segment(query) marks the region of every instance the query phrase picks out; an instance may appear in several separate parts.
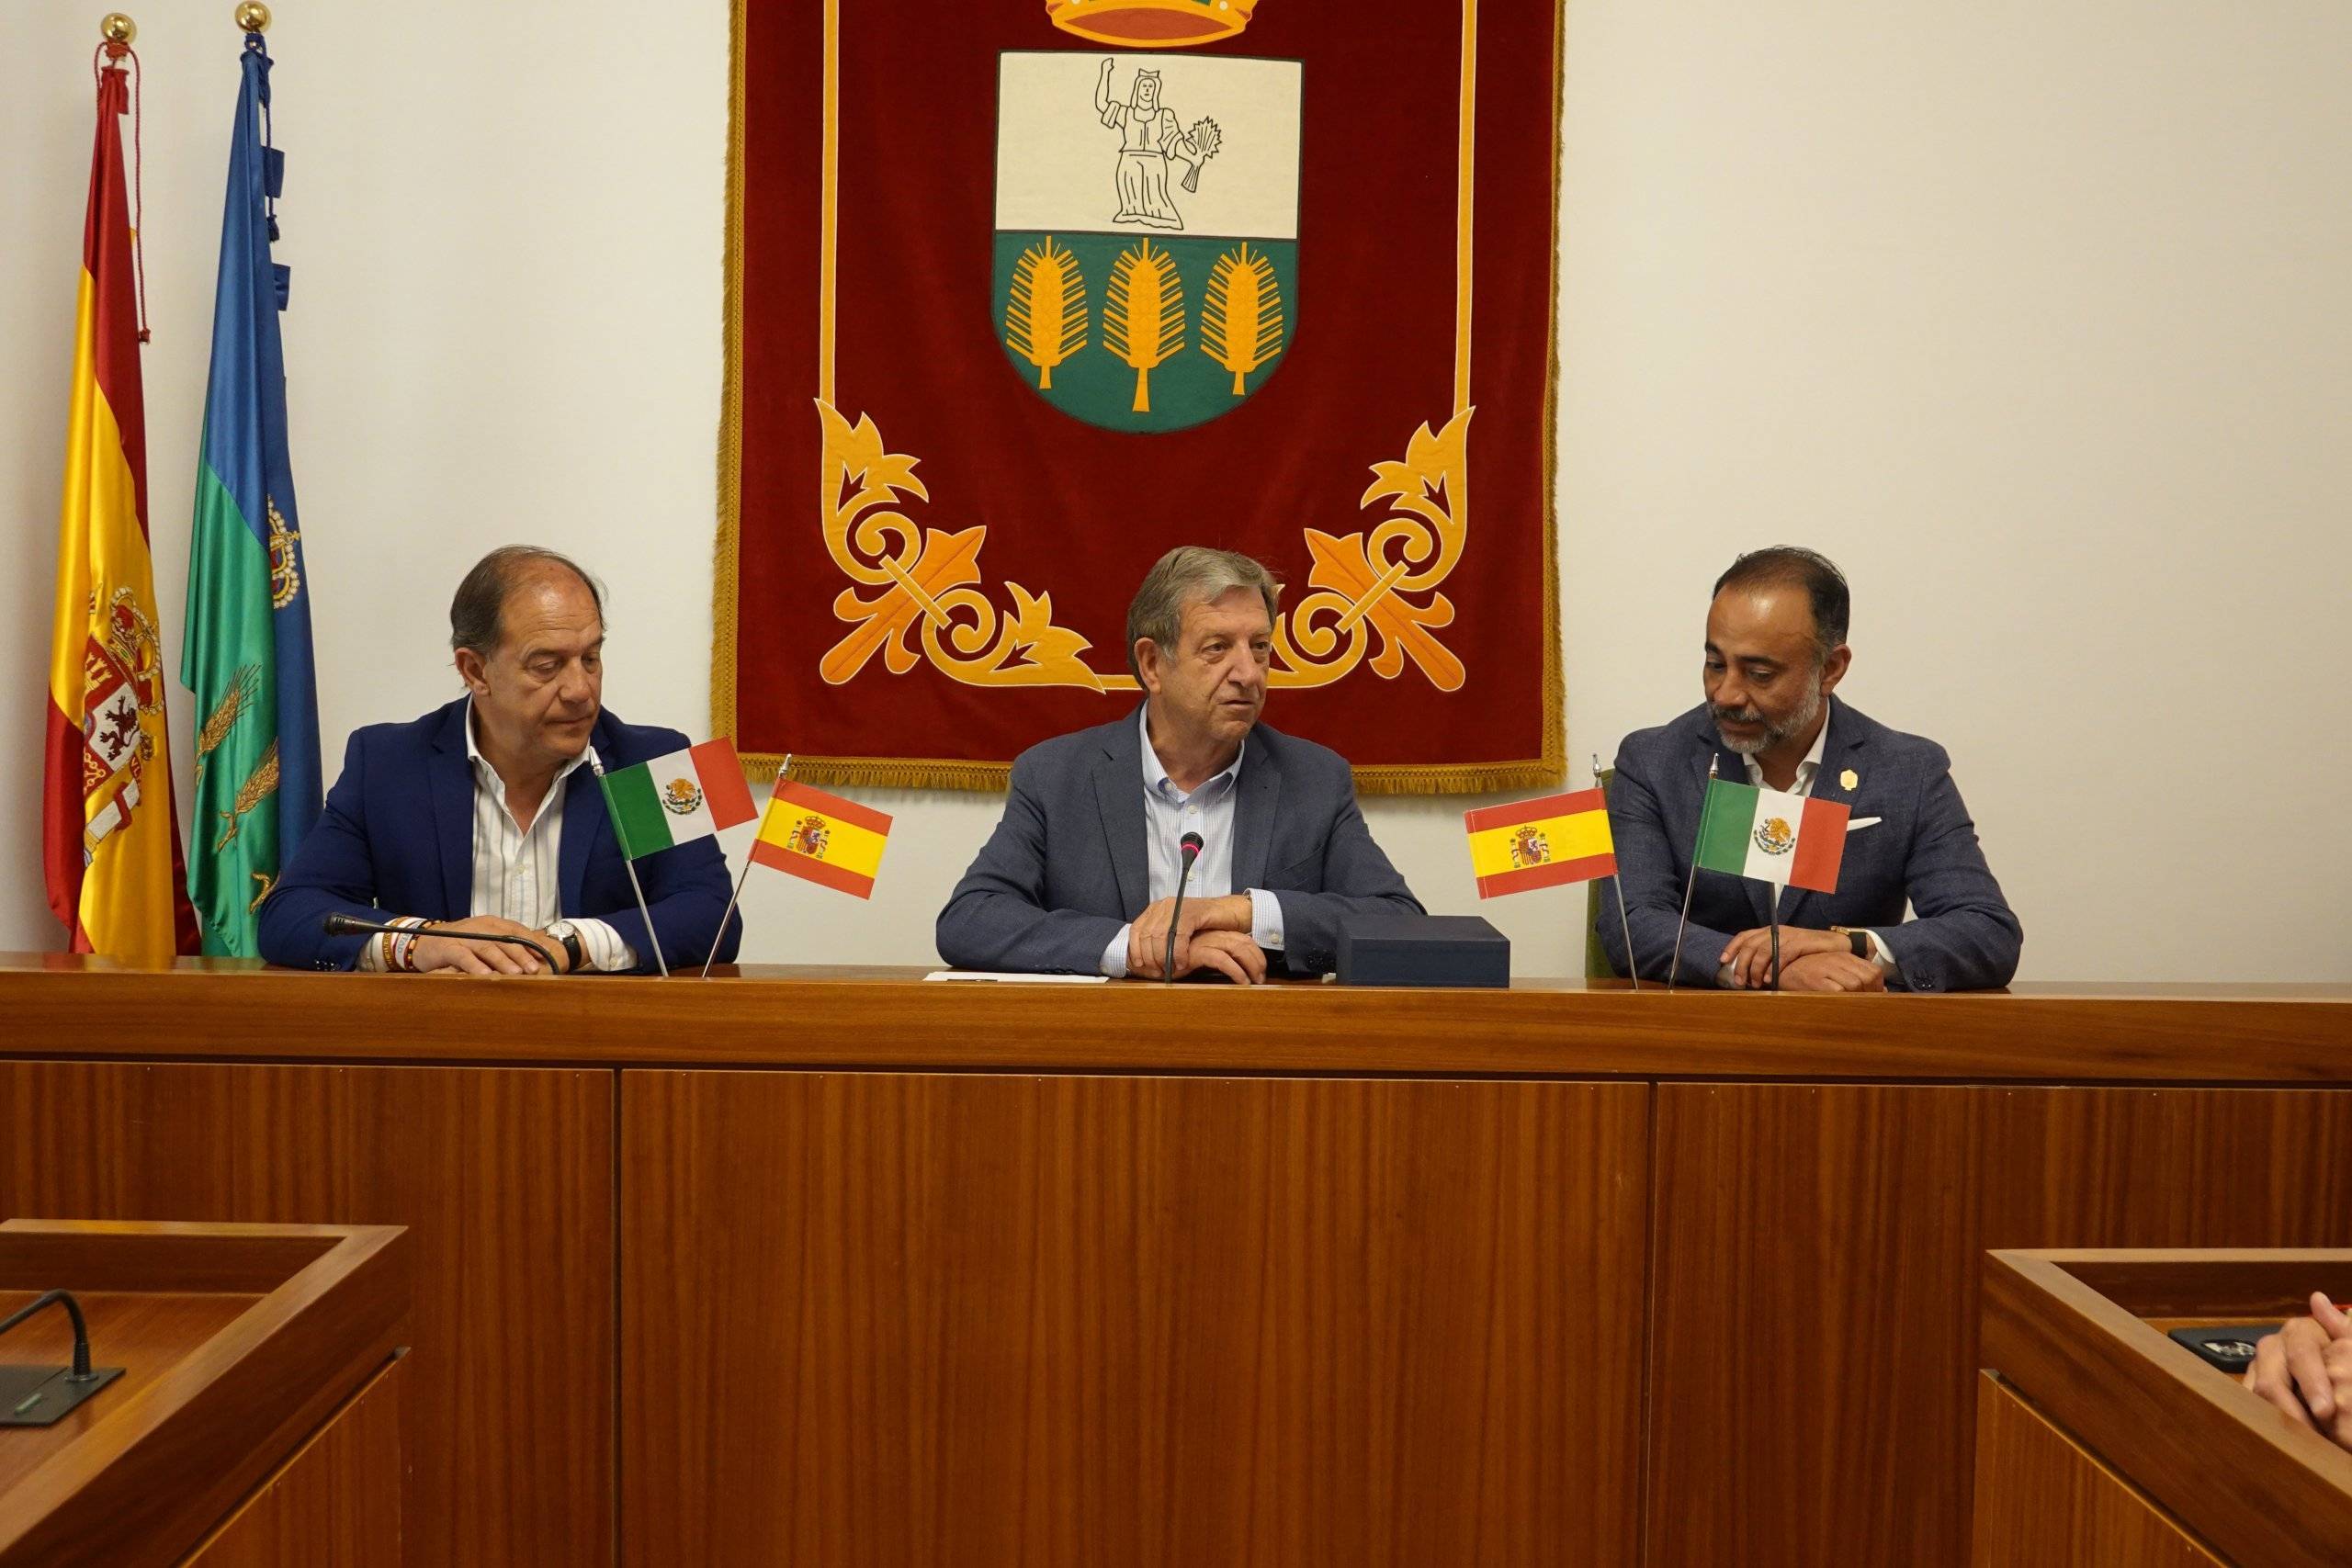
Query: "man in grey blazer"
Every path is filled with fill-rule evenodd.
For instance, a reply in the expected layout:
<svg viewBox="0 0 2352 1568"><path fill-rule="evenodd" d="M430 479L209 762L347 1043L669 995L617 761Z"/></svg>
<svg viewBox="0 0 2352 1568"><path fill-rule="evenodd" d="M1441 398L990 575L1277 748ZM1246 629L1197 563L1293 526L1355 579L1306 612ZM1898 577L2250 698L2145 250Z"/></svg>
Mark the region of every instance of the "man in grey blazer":
<svg viewBox="0 0 2352 1568"><path fill-rule="evenodd" d="M1785 547L1743 554L1717 581L1707 622L1703 703L1668 724L1625 738L1607 799L1631 935L1643 977L1668 976L1712 761L1721 778L1847 804L1852 816L1836 894L1827 895L1702 871L1691 891L1678 973L1684 981L1747 989L1770 984L1770 898L1779 892L1781 988L1843 991L1987 989L2007 984L2018 964L2022 929L1989 870L1940 745L1878 724L1832 694L1849 668L1849 588L1835 565L1813 551ZM1629 972L1614 893L1604 886L1597 929L1614 967Z"/></svg>
<svg viewBox="0 0 2352 1568"><path fill-rule="evenodd" d="M1250 985L1274 971L1310 976L1333 967L1340 923L1352 911L1421 913L1421 907L1371 837L1355 800L1348 762L1329 750L1261 724L1279 588L1261 563L1227 551L1181 546L1156 563L1132 602L1126 625L1130 664L1146 695L1140 709L1110 723L1039 743L1014 761L1005 813L935 922L942 958L957 968L1166 978L1172 922L1175 977L1200 972ZM1182 845L1199 836L1180 918L1172 897L1186 874Z"/></svg>

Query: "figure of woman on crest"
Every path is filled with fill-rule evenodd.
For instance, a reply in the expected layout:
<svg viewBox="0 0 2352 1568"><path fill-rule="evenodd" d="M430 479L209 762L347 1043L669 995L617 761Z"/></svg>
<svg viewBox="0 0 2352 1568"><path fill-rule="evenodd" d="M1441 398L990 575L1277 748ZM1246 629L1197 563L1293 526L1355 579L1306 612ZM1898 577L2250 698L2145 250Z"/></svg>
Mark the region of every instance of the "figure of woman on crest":
<svg viewBox="0 0 2352 1568"><path fill-rule="evenodd" d="M1127 103L1114 103L1110 93L1114 62L1105 59L1102 63L1093 102L1103 125L1122 133L1115 178L1119 207L1114 221L1173 230L1182 230L1183 222L1169 194L1168 169L1172 157L1196 164L1198 156L1181 127L1176 114L1160 103L1160 73L1155 70L1136 72Z"/></svg>

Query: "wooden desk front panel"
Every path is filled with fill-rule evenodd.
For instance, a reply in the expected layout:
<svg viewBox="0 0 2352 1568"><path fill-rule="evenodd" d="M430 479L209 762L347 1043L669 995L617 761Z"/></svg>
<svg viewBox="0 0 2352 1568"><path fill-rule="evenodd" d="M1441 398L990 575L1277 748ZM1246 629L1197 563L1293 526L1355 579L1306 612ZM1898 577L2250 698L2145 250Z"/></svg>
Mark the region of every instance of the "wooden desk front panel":
<svg viewBox="0 0 2352 1568"><path fill-rule="evenodd" d="M0 1062L0 1106L11 1107L10 1136L0 1152L0 1215L131 1220L207 1220L406 1224L415 1250L411 1356L404 1364L408 1473L402 1510L409 1563L584 1563L609 1561L613 1449L612 1072L198 1064Z"/></svg>
<svg viewBox="0 0 2352 1568"><path fill-rule="evenodd" d="M1977 1268L1985 1247L2352 1246L2352 1094L2341 1090L1750 1085L1661 1085L1657 1090L1650 1385L1650 1562L1810 1565L1830 1562L1959 1564L1966 1559L1973 1430Z"/></svg>
<svg viewBox="0 0 2352 1568"><path fill-rule="evenodd" d="M1972 1568L2216 1568L2223 1562L2138 1491L1991 1374L1980 1374Z"/></svg>
<svg viewBox="0 0 2352 1568"><path fill-rule="evenodd" d="M403 1568L401 1399L411 1357L390 1365L348 1402L189 1559L187 1568L284 1568L290 1563L313 1568Z"/></svg>
<svg viewBox="0 0 2352 1568"><path fill-rule="evenodd" d="M1636 1561L1647 1087L1544 1083L627 1071L622 1076L622 1562L630 1564L1242 1564L1614 1563Z"/></svg>

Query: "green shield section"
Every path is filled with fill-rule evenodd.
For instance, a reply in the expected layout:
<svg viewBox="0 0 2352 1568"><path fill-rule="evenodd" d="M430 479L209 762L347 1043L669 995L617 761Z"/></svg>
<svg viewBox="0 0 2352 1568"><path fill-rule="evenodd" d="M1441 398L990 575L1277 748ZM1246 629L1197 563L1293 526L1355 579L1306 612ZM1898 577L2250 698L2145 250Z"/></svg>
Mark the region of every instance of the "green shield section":
<svg viewBox="0 0 2352 1568"><path fill-rule="evenodd" d="M219 477L199 463L182 679L193 694L198 728L195 789L187 866L190 898L199 921L203 952L209 955L257 956L255 903L279 872L275 653L268 549L255 535Z"/></svg>
<svg viewBox="0 0 2352 1568"><path fill-rule="evenodd" d="M1070 416L1110 429L1147 434L1185 429L1237 409L1281 367L1295 334L1298 313L1296 242L1160 234L999 232L995 233L992 326L1012 368L1035 391Z"/></svg>

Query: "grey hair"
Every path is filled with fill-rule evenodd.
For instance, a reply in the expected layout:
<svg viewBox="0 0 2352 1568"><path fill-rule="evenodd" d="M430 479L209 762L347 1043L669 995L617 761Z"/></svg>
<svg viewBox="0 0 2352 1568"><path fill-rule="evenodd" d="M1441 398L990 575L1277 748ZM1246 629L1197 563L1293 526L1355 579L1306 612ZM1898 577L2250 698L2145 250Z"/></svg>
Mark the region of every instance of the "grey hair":
<svg viewBox="0 0 2352 1568"><path fill-rule="evenodd" d="M544 547L511 544L491 551L471 568L457 588L450 609L452 651L470 649L482 656L495 652L503 641L503 609L506 601L539 567L553 566L571 572L590 591L601 623L604 615L604 593L601 584L569 557Z"/></svg>
<svg viewBox="0 0 2352 1568"><path fill-rule="evenodd" d="M1211 602L1236 587L1256 591L1264 602L1270 622L1275 617L1282 586L1263 564L1245 555L1202 546L1180 546L1164 554L1148 573L1131 603L1126 622L1127 654L1131 671L1140 682L1141 672L1135 650L1137 641L1149 639L1166 654L1173 655L1180 638L1182 612L1188 604Z"/></svg>

